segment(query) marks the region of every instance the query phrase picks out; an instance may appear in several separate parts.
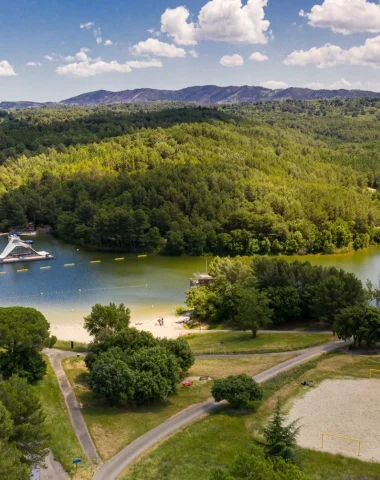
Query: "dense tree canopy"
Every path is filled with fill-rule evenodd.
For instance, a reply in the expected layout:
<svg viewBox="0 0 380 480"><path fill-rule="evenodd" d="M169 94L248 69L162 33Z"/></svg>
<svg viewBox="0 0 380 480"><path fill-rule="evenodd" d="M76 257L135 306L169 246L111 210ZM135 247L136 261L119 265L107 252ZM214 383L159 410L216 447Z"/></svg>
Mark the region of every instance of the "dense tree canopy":
<svg viewBox="0 0 380 480"><path fill-rule="evenodd" d="M375 307L364 304L363 305L353 306L345 308L339 311L335 317L334 328L339 338L346 340L353 338L353 346L360 348L364 343L367 348L380 341L380 310Z"/></svg>
<svg viewBox="0 0 380 480"><path fill-rule="evenodd" d="M313 266L308 262L290 262L279 258L255 257L249 266L238 259L222 258L217 257L209 267L214 279L208 286L190 289L186 298L187 305L193 309L193 317L209 322L231 322L237 326L249 330L256 334L258 328L268 325L269 321L275 326L290 322L305 322L321 320L332 325L336 314L344 308L363 304L366 299L366 293L361 282L353 274L331 267Z"/></svg>
<svg viewBox="0 0 380 480"><path fill-rule="evenodd" d="M265 456L265 452L258 447L252 447L248 452L241 454L227 471L216 468L212 470L210 480L310 480L310 478L306 475L296 466L283 460L282 458L269 458Z"/></svg>
<svg viewBox="0 0 380 480"><path fill-rule="evenodd" d="M113 303L108 304L110 305L105 306L98 304L92 307L91 313L84 318L84 327L89 333L91 335L96 337L105 334L118 332L129 327L130 319L130 310L122 304L117 306Z"/></svg>
<svg viewBox="0 0 380 480"><path fill-rule="evenodd" d="M240 374L242 375L229 376L225 378L215 380L215 381L212 387L212 394L216 402L219 402L226 399L232 407L247 407L249 402L262 399L263 394L261 387L252 378L245 374Z"/></svg>
<svg viewBox="0 0 380 480"><path fill-rule="evenodd" d="M40 354L41 349L49 342L49 324L41 313L33 308L17 307L1 307L0 312L0 367L3 375L8 376L16 373L32 381L42 378L46 371L46 365Z"/></svg>
<svg viewBox="0 0 380 480"><path fill-rule="evenodd" d="M223 255L333 252L365 247L380 240L380 196L367 188L379 186L380 168L378 128L380 115L380 102L371 98L351 101L292 102L206 107L176 105L75 107L17 111L2 114L0 125L0 151L6 162L0 168L0 230L22 225L28 220L52 225L60 237L76 243L103 249L119 249L127 251L160 251L172 255L213 253Z"/></svg>
<svg viewBox="0 0 380 480"><path fill-rule="evenodd" d="M44 425L44 415L38 398L25 379L13 376L8 380L0 383L0 478L10 480L28 480L30 476L30 467L44 464L45 458L48 452L48 442L49 436Z"/></svg>
<svg viewBox="0 0 380 480"><path fill-rule="evenodd" d="M94 341L89 347L89 352L86 358L86 364L90 371L88 382L96 396L107 399L109 403L124 405L133 403L138 404L164 400L170 395L174 394L179 383L194 362L194 356L187 342L183 338L173 339L163 339L155 338L151 333L131 328L125 327L114 332L108 330L97 336Z"/></svg>

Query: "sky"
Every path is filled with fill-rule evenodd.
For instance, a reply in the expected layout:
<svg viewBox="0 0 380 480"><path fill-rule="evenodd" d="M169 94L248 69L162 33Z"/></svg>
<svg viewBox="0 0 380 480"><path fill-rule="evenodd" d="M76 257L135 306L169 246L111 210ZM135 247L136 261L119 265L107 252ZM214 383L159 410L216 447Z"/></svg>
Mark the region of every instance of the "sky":
<svg viewBox="0 0 380 480"><path fill-rule="evenodd" d="M0 0L0 101L58 101L83 93L102 89L114 91L139 88L177 89L195 85L259 85L271 88L301 87L334 89L341 88L380 91L380 0L199 0L128 0Z"/></svg>

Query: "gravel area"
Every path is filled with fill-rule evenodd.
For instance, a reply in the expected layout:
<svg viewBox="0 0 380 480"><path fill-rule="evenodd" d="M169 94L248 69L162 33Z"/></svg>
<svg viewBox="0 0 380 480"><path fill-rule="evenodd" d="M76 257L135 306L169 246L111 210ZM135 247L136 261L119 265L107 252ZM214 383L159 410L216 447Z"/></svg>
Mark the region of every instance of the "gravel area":
<svg viewBox="0 0 380 480"><path fill-rule="evenodd" d="M302 426L298 439L298 444L303 447L321 450L321 441L323 432L355 438L361 440L361 454L359 459L380 462L380 380L372 379L359 379L357 380L326 380L317 387L307 389L304 396L294 401L288 418L289 422L299 419ZM338 453L348 456L357 458L358 448L358 442L339 439L325 436L323 450L334 454Z"/></svg>

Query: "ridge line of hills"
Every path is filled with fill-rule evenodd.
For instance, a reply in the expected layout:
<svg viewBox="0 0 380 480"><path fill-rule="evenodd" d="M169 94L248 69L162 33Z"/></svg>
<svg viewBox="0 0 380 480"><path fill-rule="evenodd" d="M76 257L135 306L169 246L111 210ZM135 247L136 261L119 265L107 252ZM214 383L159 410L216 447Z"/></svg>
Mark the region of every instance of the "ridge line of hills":
<svg viewBox="0 0 380 480"><path fill-rule="evenodd" d="M212 85L189 87L177 90L168 90L145 88L114 92L105 90L89 92L57 102L7 101L0 102L0 109L7 110L28 108L33 107L74 105L83 106L90 106L102 104L123 103L179 102L186 102L206 105L240 103L246 102L253 103L264 101L303 100L346 99L351 99L367 97L380 98L380 92L357 90L328 90L324 89L320 90L292 87L274 90L258 86L233 86L221 87Z"/></svg>

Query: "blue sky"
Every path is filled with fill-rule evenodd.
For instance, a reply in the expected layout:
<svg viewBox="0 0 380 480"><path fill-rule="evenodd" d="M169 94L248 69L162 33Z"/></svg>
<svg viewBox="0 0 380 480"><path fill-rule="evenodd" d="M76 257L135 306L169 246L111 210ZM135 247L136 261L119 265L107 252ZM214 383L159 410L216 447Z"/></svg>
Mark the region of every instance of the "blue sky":
<svg viewBox="0 0 380 480"><path fill-rule="evenodd" d="M380 3L368 0L190 0L185 3L181 0L122 0L0 0L0 100L15 100L56 101L89 91L104 89L116 91L143 87L175 89L193 85L211 84L222 85L262 85L271 88L284 88L288 86L307 86L313 88L358 88L380 91Z"/></svg>

